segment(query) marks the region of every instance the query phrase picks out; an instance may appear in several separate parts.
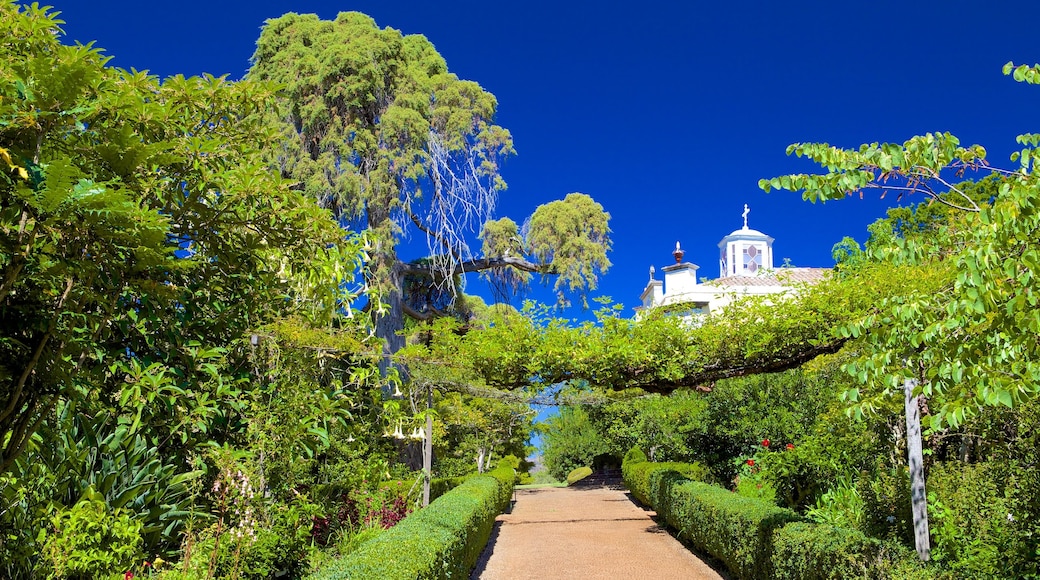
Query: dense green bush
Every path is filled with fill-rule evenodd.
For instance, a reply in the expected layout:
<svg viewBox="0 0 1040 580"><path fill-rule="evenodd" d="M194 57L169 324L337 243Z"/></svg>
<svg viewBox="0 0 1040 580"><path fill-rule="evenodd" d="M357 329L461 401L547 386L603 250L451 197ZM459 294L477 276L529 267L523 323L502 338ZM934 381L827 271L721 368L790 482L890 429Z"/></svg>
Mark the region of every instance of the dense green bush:
<svg viewBox="0 0 1040 580"><path fill-rule="evenodd" d="M131 511L120 509L110 510L96 492L89 489L87 495L71 508L61 510L52 518L51 529L47 530L39 565L42 577L59 579L70 578L93 578L110 576L135 567L143 558L141 531L142 523L131 518Z"/></svg>
<svg viewBox="0 0 1040 580"><path fill-rule="evenodd" d="M580 407L562 407L559 414L550 417L546 422L543 432L543 461L545 467L553 477L560 481L565 480L568 473L582 466L591 466L597 456L611 452L609 447L590 420L586 411Z"/></svg>
<svg viewBox="0 0 1040 580"><path fill-rule="evenodd" d="M708 470L699 465L640 463L632 462L637 456L633 453L623 467L625 481L634 496L651 507L696 548L708 553L722 561L735 577L743 579L774 578L826 579L831 578L928 578L928 572L915 563L915 555L899 549L889 549L878 540L869 538L859 531L805 522L795 512L758 499L744 497L716 486L693 480L693 476L707 475Z"/></svg>
<svg viewBox="0 0 1040 580"><path fill-rule="evenodd" d="M863 502L863 532L872 537L896 541L908 546L914 546L913 523L910 493L910 478L908 469L904 466L889 468L880 465L873 470L860 475L856 489Z"/></svg>
<svg viewBox="0 0 1040 580"><path fill-rule="evenodd" d="M623 469L626 464L631 464L646 462L648 459L645 453L638 447L632 447L624 454L622 465Z"/></svg>
<svg viewBox="0 0 1040 580"><path fill-rule="evenodd" d="M659 463L643 461L638 463L630 462L623 464L623 477L634 497L644 504L653 505L660 502L667 492L666 482L670 483L675 479L667 474L671 473L681 478L696 481L710 481L710 471L697 463L681 463L675 462Z"/></svg>
<svg viewBox="0 0 1040 580"><path fill-rule="evenodd" d="M459 486L474 474L464 476L441 478L436 478L431 480L430 500L432 501L442 496L451 490Z"/></svg>
<svg viewBox="0 0 1040 580"><path fill-rule="evenodd" d="M928 478L930 528L934 539L933 558L962 578L999 577L1003 578L1022 577L1027 573L1026 566L1035 567L1036 554L1023 554L1023 539L1017 532L1014 510L1004 488L1010 477L1008 466L985 463L972 465L955 462L947 462L933 466Z"/></svg>
<svg viewBox="0 0 1040 580"><path fill-rule="evenodd" d="M848 578L878 578L877 563L882 546L879 540L869 538L857 530L802 522L794 522L780 528L774 536L771 556L772 578L779 580L836 580Z"/></svg>
<svg viewBox="0 0 1040 580"><path fill-rule="evenodd" d="M571 471L567 476L566 481L569 486L574 484L591 475L593 472L592 468L585 466L579 467Z"/></svg>
<svg viewBox="0 0 1040 580"><path fill-rule="evenodd" d="M335 562L311 576L313 580L372 578L409 580L418 579L447 579L466 578L490 537L496 516L509 505L515 478L515 467L504 459L496 469L486 474L472 476L425 508L414 513L399 524L358 548L353 554Z"/></svg>
<svg viewBox="0 0 1040 580"><path fill-rule="evenodd" d="M662 485L670 484L667 491L659 491L658 496L667 498L663 505L653 505L654 509L695 546L718 558L738 577L746 579L768 578L773 535L774 531L800 518L793 512L758 499L746 498L713 485L687 480L672 472L662 481Z"/></svg>

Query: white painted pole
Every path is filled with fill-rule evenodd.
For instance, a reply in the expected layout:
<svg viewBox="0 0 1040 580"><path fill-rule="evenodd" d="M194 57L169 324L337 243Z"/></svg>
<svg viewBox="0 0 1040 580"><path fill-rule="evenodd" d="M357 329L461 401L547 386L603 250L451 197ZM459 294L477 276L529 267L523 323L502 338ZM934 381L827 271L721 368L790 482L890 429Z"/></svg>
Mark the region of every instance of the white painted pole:
<svg viewBox="0 0 1040 580"><path fill-rule="evenodd" d="M927 562L930 558L930 551L929 530L923 461L920 413L918 402L918 397L912 394L917 384L916 379L906 379L904 383L907 447L909 468L911 480L911 493L915 546L921 560Z"/></svg>
<svg viewBox="0 0 1040 580"><path fill-rule="evenodd" d="M423 466L424 474L423 497L423 507L429 506L430 500L432 468L432 458L433 452L432 445L433 425L432 412L431 412L433 400L433 388L429 385L425 437L423 443Z"/></svg>

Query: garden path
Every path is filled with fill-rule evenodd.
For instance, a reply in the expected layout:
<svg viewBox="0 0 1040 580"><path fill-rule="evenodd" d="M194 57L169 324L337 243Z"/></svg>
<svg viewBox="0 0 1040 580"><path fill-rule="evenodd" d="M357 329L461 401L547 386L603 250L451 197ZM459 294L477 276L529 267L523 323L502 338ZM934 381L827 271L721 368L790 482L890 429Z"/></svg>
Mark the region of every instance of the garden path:
<svg viewBox="0 0 1040 580"><path fill-rule="evenodd" d="M516 491L517 500L512 512L498 516L491 539L470 580L506 580L643 579L720 580L724 578L675 539L651 518L655 513L637 505L621 485L578 486L574 487L526 489Z"/></svg>

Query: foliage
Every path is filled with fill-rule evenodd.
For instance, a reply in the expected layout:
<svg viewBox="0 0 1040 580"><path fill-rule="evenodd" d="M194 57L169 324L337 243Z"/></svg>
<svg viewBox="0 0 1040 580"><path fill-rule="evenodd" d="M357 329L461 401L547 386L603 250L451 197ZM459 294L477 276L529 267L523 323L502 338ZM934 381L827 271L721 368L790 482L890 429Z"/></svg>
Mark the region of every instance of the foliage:
<svg viewBox="0 0 1040 580"><path fill-rule="evenodd" d="M646 454L638 447L631 447L625 454L623 458L622 467L623 469L628 464L642 463L648 461Z"/></svg>
<svg viewBox="0 0 1040 580"><path fill-rule="evenodd" d="M668 491L668 487L677 478L695 481L710 481L710 473L701 465L693 463L636 461L636 456L627 462L623 463L622 471L623 479L635 498L645 505L652 505L661 504Z"/></svg>
<svg viewBox="0 0 1040 580"><path fill-rule="evenodd" d="M622 451L635 446L649 450L651 460L689 460L695 453L690 444L705 414L705 398L703 393L687 390L678 391L669 396L649 395L633 389L639 394L632 396L625 392L618 393L616 398L608 395L608 402L603 405L591 405L586 408L590 418L607 443L611 454L621 455Z"/></svg>
<svg viewBox="0 0 1040 580"><path fill-rule="evenodd" d="M513 467L503 464L487 474L474 476L406 519L400 524L361 546L357 551L312 575L312 579L363 578L411 579L418 578L468 578L469 572L489 539L496 516L504 510L510 500L514 478Z"/></svg>
<svg viewBox="0 0 1040 580"><path fill-rule="evenodd" d="M389 354L405 346L400 334L406 315L422 319L437 314L405 303L403 284L408 276L414 297L431 294L416 289L422 284L447 291L454 300L455 276L466 272L503 272L504 287L523 287L527 274L513 274L513 268L525 273L558 274L569 290L582 291L595 287L597 275L610 265L604 255L609 246L606 212L586 196L573 194L565 200L537 209L527 232L520 232L513 221L490 222L499 192L506 186L498 171L502 159L514 152L510 132L493 123L498 101L475 82L462 80L448 70L447 64L427 38L377 26L370 17L354 12L343 12L332 21L291 13L264 23L248 78L276 81L286 86L269 115L282 132L283 145L271 149L272 162L307 195L347 221L362 223L369 241L367 284L382 296L370 304L378 335L387 341ZM397 246L412 228L427 239L428 258L409 265L398 259ZM467 238L481 233L486 253L483 258L474 256ZM528 261L527 254L541 262Z"/></svg>
<svg viewBox="0 0 1040 580"><path fill-rule="evenodd" d="M606 445L590 421L585 411L579 407L562 407L559 413L548 418L542 431L543 445L543 460L545 467L552 476L560 481L566 480L569 473L575 469L593 465L595 457L608 451Z"/></svg>
<svg viewBox="0 0 1040 580"><path fill-rule="evenodd" d="M780 528L774 535L771 558L771 578L814 580L856 578L890 578L876 570L882 547L881 542L867 537L854 529L800 522L794 522Z"/></svg>
<svg viewBox="0 0 1040 580"><path fill-rule="evenodd" d="M792 512L760 500L745 498L709 484L679 480L672 483L667 492L668 503L659 506L652 504L653 509L664 515L667 521L695 546L720 559L739 578L770 578L769 563L772 546L772 536L775 530L799 518Z"/></svg>
<svg viewBox="0 0 1040 580"><path fill-rule="evenodd" d="M932 555L934 559L948 567L956 576L967 578L988 577L1023 578L1037 575L1036 552L1029 550L1027 536L1021 532L1015 518L1028 518L1029 514L1015 513L1008 486L1015 483L1008 465L989 463L965 465L957 461L934 466L929 475L929 518L934 542Z"/></svg>
<svg viewBox="0 0 1040 580"><path fill-rule="evenodd" d="M647 462L638 463L630 460L623 465L625 481L636 497L651 507L697 549L703 550L722 561L736 578L931 578L932 574L920 571L914 563L916 557L898 547L889 547L855 530L808 523L791 511L761 500L743 497L715 486L691 480L680 474L681 468Z"/></svg>
<svg viewBox="0 0 1040 580"><path fill-rule="evenodd" d="M108 509L132 515L136 524L140 526L141 547L146 554L170 556L179 546L186 519L200 515L195 505L193 482L201 475L200 471L181 472L179 465L166 459L139 429L131 432L130 420L118 421L106 413L89 412L85 404L58 403L53 424L45 424L16 463L15 468L0 488L4 509L0 517L0 528L6 536L0 547L5 574L11 578L26 574L36 563L35 554L41 550L34 532L45 527L53 510L67 510L78 505L84 498L91 497Z"/></svg>
<svg viewBox="0 0 1040 580"><path fill-rule="evenodd" d="M879 451L894 447L895 443L889 439L890 433L884 432L877 422L852 420L841 413L841 406L835 402L829 411L818 417L810 434L790 447L774 444L770 450L763 449L756 457L764 478L776 491L783 505L801 511L813 504L836 482L844 478L857 478L860 472L872 468Z"/></svg>
<svg viewBox="0 0 1040 580"><path fill-rule="evenodd" d="M814 507L808 510L806 516L814 522L849 529L862 530L864 526L864 503L855 485L847 479L839 479L836 484L826 491L817 501Z"/></svg>
<svg viewBox="0 0 1040 580"><path fill-rule="evenodd" d="M982 146L961 147L959 140L946 132L914 137L901 144L869 144L856 149L842 149L822 144L793 144L787 151L820 164L826 171L818 175L790 175L759 182L763 189L803 190L803 198L814 201L840 198L866 188L925 193L935 201L964 212L940 228L944 241L953 242L939 249L912 236L898 237L874 251L872 257L890 264L929 264L937 271L946 271L944 282L927 292L907 287L879 302L876 310L843 326L842 336L864 337L866 355L848 368L862 383L878 387L878 394L861 400L855 389L848 394L858 412L869 411L882 399L901 389L905 378L921 378L919 391L937 401L932 407L931 428L961 424L984 406L1017 406L1040 393L1040 347L1033 338L1040 330L1040 316L1037 305L1040 283L1035 273L1040 265L1040 202L1040 184L1035 164L1040 136L1027 133L1016 138L1023 148L1011 157L1021 165L1015 171L988 167ZM982 169L991 174L996 195L982 201L949 181L948 175ZM1036 85L1036 68L1008 63L1003 70L1017 81Z"/></svg>
<svg viewBox="0 0 1040 580"><path fill-rule="evenodd" d="M527 243L531 254L539 263L551 264L549 271L557 276L554 287L562 303L565 296L564 290L578 293L584 299L587 290L597 288L598 273L604 272L612 265L606 255L611 248L608 223L610 218L601 205L585 194L571 193L564 200L551 202L538 207L531 217L528 226Z"/></svg>
<svg viewBox="0 0 1040 580"><path fill-rule="evenodd" d="M584 466L576 468L567 474L566 481L569 486L574 484L592 475L593 471L591 467Z"/></svg>
<svg viewBox="0 0 1040 580"><path fill-rule="evenodd" d="M51 409L63 398L119 399L131 357L145 369L158 362L188 384L200 383L217 388L235 384L234 365L214 367L201 359L229 353L228 345L295 303L285 296L330 254L349 262L359 246L349 244L328 214L269 171L261 153L276 137L262 122L261 113L275 91L269 84L174 76L161 83L145 73L109 68L98 47L60 44L60 21L46 8L2 2L0 13L4 30L11 31L0 45L0 138L5 158L22 169L0 174L0 265L4 273L0 288L0 408L0 470L7 470ZM203 422L212 437L229 426ZM176 392L167 388L160 401L171 404Z"/></svg>
<svg viewBox="0 0 1040 580"><path fill-rule="evenodd" d="M115 575L134 568L143 558L140 522L134 520L130 511L118 508L110 509L95 493L88 493L70 509L58 512L53 518L48 528L40 532L42 547L38 570L48 578L95 578Z"/></svg>
<svg viewBox="0 0 1040 580"><path fill-rule="evenodd" d="M879 461L880 465L862 474L857 483L857 490L864 503L864 531L871 537L894 540L909 546L913 544L913 520L911 508L909 471L906 466L886 467Z"/></svg>
<svg viewBox="0 0 1040 580"><path fill-rule="evenodd" d="M836 329L871 312L895 287L919 289L923 293L932 292L948 279L948 272L917 265L868 264L841 277L834 276L789 295L785 300L748 296L729 304L726 317L709 317L702 325L692 328L680 318L648 316L633 320L621 318L618 306L608 306L598 310L596 320L578 324L553 316L553 312L528 305L525 316L469 334L458 341L459 357L490 386L501 388L540 387L565 381L577 384L584 380L599 388L621 391L637 387L649 392L667 394L683 387L709 387L713 381L752 374L777 372L795 368L821 355L835 353L852 338L835 334Z"/></svg>

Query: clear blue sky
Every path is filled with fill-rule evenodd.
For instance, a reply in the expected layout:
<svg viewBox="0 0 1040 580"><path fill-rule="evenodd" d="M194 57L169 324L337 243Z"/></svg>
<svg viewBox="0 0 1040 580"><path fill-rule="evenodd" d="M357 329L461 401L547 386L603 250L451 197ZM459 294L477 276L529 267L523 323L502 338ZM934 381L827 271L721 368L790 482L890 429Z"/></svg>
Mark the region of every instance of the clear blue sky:
<svg viewBox="0 0 1040 580"><path fill-rule="evenodd" d="M358 10L373 16L380 25L428 36L459 77L476 81L500 100L498 122L512 132L518 153L503 168L509 189L502 194L498 213L522 221L538 205L577 191L592 195L613 215L614 266L602 281L601 292L630 307L636 304L650 265L666 266L677 239L704 276L718 277L717 241L741 225L742 204L750 204L749 225L775 237L777 263L788 257L796 266L831 266L830 248L846 234L863 241L866 227L895 199L858 198L814 206L789 193L764 194L756 186L760 178L811 169L804 161L784 156L785 147L792 142L823 141L846 147L874 141L900 141L927 131L951 131L965 142L985 145L992 163L1008 167L1016 133L1038 131L1034 105L1040 89L1019 85L1000 73L1002 64L1040 61L1035 23L1040 21L1040 2L892 1L616 2L450 2L393 0L152 2L113 0L54 0L66 21L67 39L95 42L114 56L113 65L148 70L157 75L213 73L242 77L264 20L291 10L332 19L339 11Z"/></svg>

